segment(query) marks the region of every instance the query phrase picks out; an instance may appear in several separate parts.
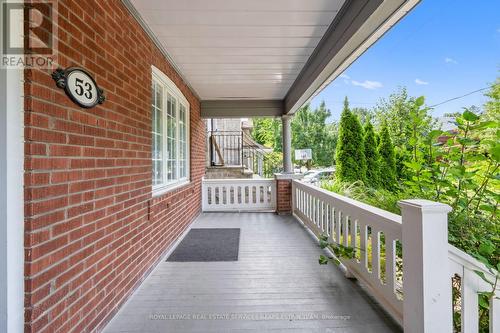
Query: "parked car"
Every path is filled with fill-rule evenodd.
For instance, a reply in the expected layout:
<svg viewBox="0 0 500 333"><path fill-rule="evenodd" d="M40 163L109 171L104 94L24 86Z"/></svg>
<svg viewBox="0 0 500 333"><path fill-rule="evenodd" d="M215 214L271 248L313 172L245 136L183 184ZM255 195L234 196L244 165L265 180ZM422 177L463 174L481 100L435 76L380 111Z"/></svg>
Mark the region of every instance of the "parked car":
<svg viewBox="0 0 500 333"><path fill-rule="evenodd" d="M336 169L332 168L327 168L329 169L310 170L305 173L304 172L304 177L302 179L304 182L309 183L316 185L318 185L321 180L325 180L330 179L333 175Z"/></svg>

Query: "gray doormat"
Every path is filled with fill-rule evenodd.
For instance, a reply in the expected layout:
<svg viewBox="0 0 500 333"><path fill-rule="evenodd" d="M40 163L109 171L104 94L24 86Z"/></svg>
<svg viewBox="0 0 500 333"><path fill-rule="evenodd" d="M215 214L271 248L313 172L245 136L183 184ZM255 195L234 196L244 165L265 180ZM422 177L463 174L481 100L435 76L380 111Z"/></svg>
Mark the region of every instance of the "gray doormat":
<svg viewBox="0 0 500 333"><path fill-rule="evenodd" d="M199 262L222 261L238 261L240 228L200 228L198 229L191 229L167 260L171 262Z"/></svg>

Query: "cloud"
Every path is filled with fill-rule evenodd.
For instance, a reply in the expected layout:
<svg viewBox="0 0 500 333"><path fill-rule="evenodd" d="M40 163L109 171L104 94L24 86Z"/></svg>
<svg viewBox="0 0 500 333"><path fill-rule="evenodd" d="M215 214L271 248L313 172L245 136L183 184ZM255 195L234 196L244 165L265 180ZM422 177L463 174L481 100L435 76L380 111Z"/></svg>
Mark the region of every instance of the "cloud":
<svg viewBox="0 0 500 333"><path fill-rule="evenodd" d="M416 80L415 78L415 83L418 85L427 85L430 83L426 81L424 81L422 80L417 78Z"/></svg>
<svg viewBox="0 0 500 333"><path fill-rule="evenodd" d="M458 60L457 62L455 59L448 57L447 57L444 59L445 63L458 64Z"/></svg>
<svg viewBox="0 0 500 333"><path fill-rule="evenodd" d="M366 80L362 82L356 81L357 80L352 80L351 83L356 86L360 86L366 89L368 89L372 90L377 89L383 87L382 83L381 83L377 81L372 81Z"/></svg>
<svg viewBox="0 0 500 333"><path fill-rule="evenodd" d="M340 73L339 78L350 79L350 76L349 76L345 74L341 74Z"/></svg>

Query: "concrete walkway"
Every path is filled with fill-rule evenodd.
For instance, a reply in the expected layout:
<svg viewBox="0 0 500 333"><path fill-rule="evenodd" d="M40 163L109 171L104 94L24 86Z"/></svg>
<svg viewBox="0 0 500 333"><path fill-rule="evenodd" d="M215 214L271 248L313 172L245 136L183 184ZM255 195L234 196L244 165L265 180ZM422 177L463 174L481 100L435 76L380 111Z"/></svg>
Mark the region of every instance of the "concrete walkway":
<svg viewBox="0 0 500 333"><path fill-rule="evenodd" d="M126 332L236 332L244 331L273 332L400 332L401 330L362 289L357 282L346 279L338 268L332 265L323 266L318 264L318 258L322 251L303 227L292 216L279 216L272 213L204 213L193 224L193 228L241 228L239 260L234 262L161 262L122 308L105 329L105 333Z"/></svg>

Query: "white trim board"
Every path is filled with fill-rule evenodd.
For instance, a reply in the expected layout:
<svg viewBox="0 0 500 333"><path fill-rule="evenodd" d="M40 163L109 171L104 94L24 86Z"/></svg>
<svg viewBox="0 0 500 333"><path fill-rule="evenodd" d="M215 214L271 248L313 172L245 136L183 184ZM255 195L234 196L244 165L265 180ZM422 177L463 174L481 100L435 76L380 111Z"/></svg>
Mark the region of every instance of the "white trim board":
<svg viewBox="0 0 500 333"><path fill-rule="evenodd" d="M23 186L24 164L23 105L23 69L0 69L0 101L2 101L0 117L0 246L0 332L24 332L24 201Z"/></svg>

